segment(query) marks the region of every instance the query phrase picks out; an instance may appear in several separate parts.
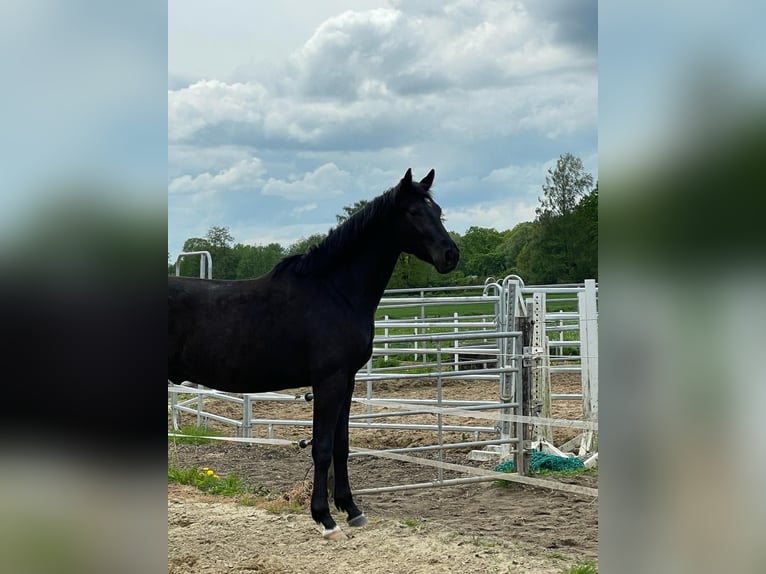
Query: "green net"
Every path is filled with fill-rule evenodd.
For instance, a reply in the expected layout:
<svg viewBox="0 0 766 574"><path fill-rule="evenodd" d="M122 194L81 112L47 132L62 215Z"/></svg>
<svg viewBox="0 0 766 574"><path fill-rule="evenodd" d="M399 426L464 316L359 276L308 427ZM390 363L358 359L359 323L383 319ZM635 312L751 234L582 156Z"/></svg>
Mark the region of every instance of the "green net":
<svg viewBox="0 0 766 574"><path fill-rule="evenodd" d="M529 467L530 471L537 472L545 470L554 471L569 471L584 468L582 460L577 457L562 457L545 453L536 450L532 452ZM515 465L512 459L504 462L494 467L493 471L502 472L515 472Z"/></svg>

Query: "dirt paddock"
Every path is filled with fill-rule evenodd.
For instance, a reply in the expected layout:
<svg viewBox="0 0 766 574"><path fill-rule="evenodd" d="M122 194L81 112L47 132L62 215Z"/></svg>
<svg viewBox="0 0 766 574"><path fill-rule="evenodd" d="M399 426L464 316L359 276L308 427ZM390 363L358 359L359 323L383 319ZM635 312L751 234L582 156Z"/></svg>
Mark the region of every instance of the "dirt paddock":
<svg viewBox="0 0 766 574"><path fill-rule="evenodd" d="M380 573L560 573L575 564L598 558L598 498L515 484L489 482L357 496L357 502L371 520L369 525L360 529L343 528L350 538L337 543L323 540L307 509L277 513L241 504L231 498L206 495L189 486L168 485L168 569L171 574L244 573L252 574L323 573L348 574L368 570ZM236 473L251 486L271 491L285 492L313 474L310 449L224 443L196 445L168 443L168 463L178 467L207 466L221 474ZM426 466L372 457L353 457L348 465L353 489L433 481L438 470ZM435 443L435 432L351 429L351 447L381 448ZM433 382L417 380L376 384L375 396L430 398L436 394ZM497 399L497 383L452 380L445 385L444 398ZM255 417L311 418L311 405L263 402L256 405ZM582 418L580 401L554 401L554 418ZM553 392L578 392L579 376L559 375L552 379ZM449 450L444 457L447 462L490 468L497 462L468 462L466 450ZM274 427L274 437L294 439L310 437L310 428ZM552 479L596 488L597 473ZM209 410L237 418L242 415L234 404L211 405ZM562 444L573 432L555 431L554 444ZM408 422L433 422L435 415L413 415ZM487 421L460 419L457 424L487 425ZM462 440L460 433L446 434L445 440ZM465 475L444 471L444 478L457 478ZM257 436L266 436L265 427L253 432ZM336 521L345 527L344 516L337 514ZM364 385L358 385L357 396L364 394ZM354 412L362 412L365 407L357 405ZM194 424L192 416L183 423Z"/></svg>

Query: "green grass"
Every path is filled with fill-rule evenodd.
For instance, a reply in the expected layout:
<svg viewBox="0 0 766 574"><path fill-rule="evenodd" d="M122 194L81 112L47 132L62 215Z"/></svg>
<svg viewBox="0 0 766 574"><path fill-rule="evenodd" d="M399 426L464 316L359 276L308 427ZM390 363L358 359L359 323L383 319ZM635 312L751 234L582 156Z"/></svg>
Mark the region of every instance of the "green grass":
<svg viewBox="0 0 766 574"><path fill-rule="evenodd" d="M471 543L475 546L482 548L493 548L501 545L501 543L495 540L489 539L485 539L478 536L473 536L471 539Z"/></svg>
<svg viewBox="0 0 766 574"><path fill-rule="evenodd" d="M402 525L412 529L418 529L423 525L423 521L413 518L406 518L401 520Z"/></svg>
<svg viewBox="0 0 766 574"><path fill-rule="evenodd" d="M202 438L208 436L226 436L221 432L208 428L193 426L181 426L175 434L185 435L181 437L168 437L168 440L180 444L205 444L213 442L214 439Z"/></svg>
<svg viewBox="0 0 766 574"><path fill-rule="evenodd" d="M597 564L593 561L588 561L573 566L568 569L563 571L566 574L598 574Z"/></svg>
<svg viewBox="0 0 766 574"><path fill-rule="evenodd" d="M554 551L547 554L548 557L553 559L562 560L566 560L567 556L559 552Z"/></svg>
<svg viewBox="0 0 766 574"><path fill-rule="evenodd" d="M174 483L190 485L195 487L204 492L211 494L217 494L227 496L236 496L245 494L251 491L240 477L233 473L222 477L213 470L206 467L201 468L197 467L183 468L168 466L168 483Z"/></svg>
<svg viewBox="0 0 766 574"><path fill-rule="evenodd" d="M567 312L576 311L578 306L577 300L577 295L572 293L548 293L546 296L546 312L556 312L560 310ZM567 300L569 299L575 299L573 300Z"/></svg>
<svg viewBox="0 0 766 574"><path fill-rule="evenodd" d="M473 303L461 304L425 305L425 315L430 318L439 317L452 317L456 311L460 316L469 315L493 315L495 311L494 303L486 303L477 302ZM420 317L421 307L416 305L416 306L404 308L383 308L376 311L375 320L382 320L387 314L390 319L411 319L416 316Z"/></svg>

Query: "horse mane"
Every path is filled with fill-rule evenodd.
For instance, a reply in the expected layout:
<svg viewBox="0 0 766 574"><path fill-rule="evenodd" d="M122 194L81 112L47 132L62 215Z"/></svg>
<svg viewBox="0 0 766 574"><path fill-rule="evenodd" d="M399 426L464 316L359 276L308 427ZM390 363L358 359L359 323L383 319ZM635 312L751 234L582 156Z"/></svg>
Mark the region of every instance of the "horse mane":
<svg viewBox="0 0 766 574"><path fill-rule="evenodd" d="M356 249L363 245L365 237L396 211L397 196L401 191L401 182L375 198L353 214L341 224L330 230L326 238L303 253L290 256L283 259L274 267L274 274L278 275L288 270L292 270L300 275L309 275L323 272L343 261ZM430 192L417 185L413 185L412 190L431 198Z"/></svg>

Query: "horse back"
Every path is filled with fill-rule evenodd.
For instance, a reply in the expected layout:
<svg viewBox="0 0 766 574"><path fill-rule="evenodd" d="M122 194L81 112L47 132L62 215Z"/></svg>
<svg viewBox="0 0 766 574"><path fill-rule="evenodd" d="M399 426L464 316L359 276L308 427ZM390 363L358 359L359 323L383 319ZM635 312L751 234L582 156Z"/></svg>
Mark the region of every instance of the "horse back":
<svg viewBox="0 0 766 574"><path fill-rule="evenodd" d="M316 380L340 370L352 374L362 367L371 353L373 317L362 318L321 282L269 274L255 280L224 281L168 277L169 380L178 383L187 380L220 390L236 392L261 392L308 386Z"/></svg>

